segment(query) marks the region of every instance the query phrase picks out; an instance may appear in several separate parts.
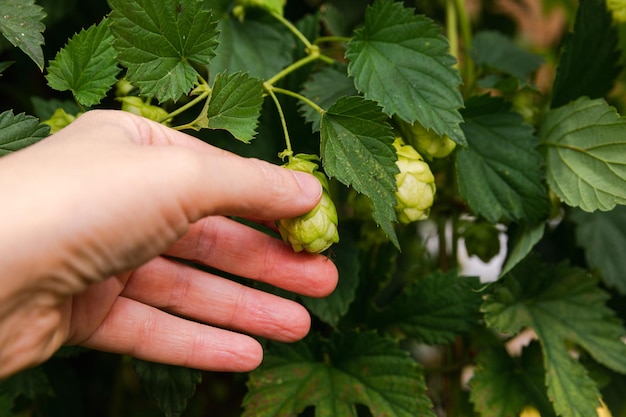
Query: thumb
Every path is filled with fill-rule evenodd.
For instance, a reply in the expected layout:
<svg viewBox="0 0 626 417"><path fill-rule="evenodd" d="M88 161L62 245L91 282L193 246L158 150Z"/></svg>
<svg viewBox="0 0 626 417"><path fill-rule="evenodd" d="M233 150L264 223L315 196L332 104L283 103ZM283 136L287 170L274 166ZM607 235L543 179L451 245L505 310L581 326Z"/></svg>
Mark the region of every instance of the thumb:
<svg viewBox="0 0 626 417"><path fill-rule="evenodd" d="M128 113L98 112L97 116L103 116L113 123L124 122L125 127L132 126L130 136L135 143L152 147L151 151L159 154L157 164L161 167L153 172L161 179L153 178L170 192L178 189L181 203L189 216L189 220L195 220L204 216L217 214L251 217L261 220L272 220L297 216L311 210L319 201L322 194L322 186L314 176L306 173L291 170L254 158L245 158L208 144L186 134L146 119L137 117Z"/></svg>
<svg viewBox="0 0 626 417"><path fill-rule="evenodd" d="M192 216L196 218L215 214L251 217L261 220L273 220L294 217L310 210L319 202L322 194L322 185L312 174L290 170L258 159L241 157L219 150L213 149L208 152L197 153L201 166L196 177L186 183L188 189L186 194L187 198L183 204L192 210L194 206L200 211Z"/></svg>

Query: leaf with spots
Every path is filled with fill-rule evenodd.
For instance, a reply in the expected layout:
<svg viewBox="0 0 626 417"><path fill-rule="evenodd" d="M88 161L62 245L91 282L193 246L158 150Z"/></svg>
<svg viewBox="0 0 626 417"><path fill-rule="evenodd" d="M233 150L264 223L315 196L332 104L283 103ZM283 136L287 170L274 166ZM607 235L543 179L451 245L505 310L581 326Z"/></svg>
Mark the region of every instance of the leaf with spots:
<svg viewBox="0 0 626 417"><path fill-rule="evenodd" d="M399 244L392 223L397 219L394 207L396 203L395 192L397 188L395 178L398 168L395 163L397 158L393 143L394 138L392 130L387 121L387 117L376 103L354 95L353 97L342 97L323 114L321 120L321 155L325 171L330 177L335 177L344 184L352 187L357 191L368 196L373 206L373 217L398 248Z"/></svg>
<svg viewBox="0 0 626 417"><path fill-rule="evenodd" d="M46 27L42 22L46 15L43 8L36 4L34 0L0 0L0 33L14 46L19 48L31 58L41 70L44 66L44 58L41 46L44 42L43 33Z"/></svg>
<svg viewBox="0 0 626 417"><path fill-rule="evenodd" d="M357 404L367 406L373 417L411 417L415 416L434 417L431 403L425 392L426 388L422 371L416 362L392 341L372 333L351 333L347 334L335 334L329 341L313 341L309 340L291 345L272 343L262 366L252 373L248 382L249 391L244 400L244 417L297 417L308 407L315 407L315 417L357 417Z"/></svg>

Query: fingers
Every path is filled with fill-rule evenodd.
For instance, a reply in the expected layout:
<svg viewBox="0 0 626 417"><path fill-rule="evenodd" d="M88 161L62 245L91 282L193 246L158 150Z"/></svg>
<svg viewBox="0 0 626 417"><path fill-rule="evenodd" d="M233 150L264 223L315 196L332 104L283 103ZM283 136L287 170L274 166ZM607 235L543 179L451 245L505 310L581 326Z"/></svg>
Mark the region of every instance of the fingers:
<svg viewBox="0 0 626 417"><path fill-rule="evenodd" d="M198 321L251 334L285 342L291 342L301 339L308 333L310 326L310 317L306 309L297 303L212 275L164 258L158 258L135 271L127 284L122 296Z"/></svg>
<svg viewBox="0 0 626 417"><path fill-rule="evenodd" d="M322 255L305 253L296 253L280 240L229 219L217 216L203 219L191 226L186 235L167 250L166 254L204 264L229 273L267 283L300 294L315 297L327 296L334 290L338 279L338 272L332 261Z"/></svg>
<svg viewBox="0 0 626 417"><path fill-rule="evenodd" d="M187 135L146 119L122 112L101 111L90 113L89 117L103 124L111 123L127 135L134 144L149 145L153 152L144 151L144 157L153 157L155 168L151 170L152 180L163 187L169 187L170 197L177 197L192 221L208 215L217 214L252 216L266 220L293 217L304 213L315 206L322 194L321 183L310 174L288 170L261 160L245 158L207 144ZM93 120L87 120L93 125Z"/></svg>
<svg viewBox="0 0 626 417"><path fill-rule="evenodd" d="M261 363L263 353L260 344L251 337L179 318L157 309L120 296L112 307L109 313L98 329L80 345L90 348L121 354L127 354L140 359L198 369L216 371L243 372L253 370Z"/></svg>

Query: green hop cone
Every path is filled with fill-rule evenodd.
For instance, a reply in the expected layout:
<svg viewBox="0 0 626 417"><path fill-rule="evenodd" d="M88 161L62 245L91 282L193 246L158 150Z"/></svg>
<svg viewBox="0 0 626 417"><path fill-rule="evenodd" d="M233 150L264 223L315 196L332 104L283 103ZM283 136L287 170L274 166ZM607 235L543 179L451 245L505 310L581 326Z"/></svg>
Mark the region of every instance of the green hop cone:
<svg viewBox="0 0 626 417"><path fill-rule="evenodd" d="M53 134L57 132L70 124L75 120L77 116L72 115L65 112L65 110L61 108L57 108L53 114L50 118L42 122L42 123L50 126L50 134Z"/></svg>
<svg viewBox="0 0 626 417"><path fill-rule="evenodd" d="M325 176L317 170L318 164L306 159L309 155L297 155L288 163L284 166L289 169L311 173L319 179L323 187L323 191L321 199L317 206L307 213L296 217L277 221L277 225L280 235L286 243L290 244L294 251L299 252L303 250L313 253L321 253L340 240L337 228L338 220L337 211L328 191L328 182Z"/></svg>
<svg viewBox="0 0 626 417"><path fill-rule="evenodd" d="M154 121L158 121L162 120L168 116L168 112L163 108L146 103L140 97L134 96L127 96L125 97L119 97L116 99L122 102L122 110L147 118Z"/></svg>
<svg viewBox="0 0 626 417"><path fill-rule="evenodd" d="M449 155L456 147L456 143L446 135L440 136L434 132L426 129L418 122L411 124L405 122L397 118L396 123L404 139L408 144L412 146L422 155L430 160L434 158L443 158Z"/></svg>
<svg viewBox="0 0 626 417"><path fill-rule="evenodd" d="M416 221L425 219L429 216L431 207L433 203L436 189L434 178L429 166L412 146L404 144L401 138L396 138L393 145L396 149L398 157L396 164L401 171L395 175L397 186L396 196L397 200L397 204L395 208L398 219L401 223L406 224Z"/></svg>

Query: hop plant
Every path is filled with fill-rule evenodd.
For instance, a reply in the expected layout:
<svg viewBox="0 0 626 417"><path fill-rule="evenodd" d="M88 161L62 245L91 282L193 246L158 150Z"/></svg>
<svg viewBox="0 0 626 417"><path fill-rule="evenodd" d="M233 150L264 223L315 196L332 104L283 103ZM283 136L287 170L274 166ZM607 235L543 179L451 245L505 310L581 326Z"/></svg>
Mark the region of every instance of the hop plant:
<svg viewBox="0 0 626 417"><path fill-rule="evenodd" d="M401 138L397 137L393 144L396 150L398 158L396 163L400 170L396 176L397 190L396 194L397 202L395 208L398 219L401 223L406 224L427 218L430 213L430 209L433 203L436 189L434 178L429 166L423 159L419 153L410 145L405 144Z"/></svg>
<svg viewBox="0 0 626 417"><path fill-rule="evenodd" d="M334 243L340 241L337 228L338 220L337 211L328 191L328 182L325 176L317 171L318 165L310 160L311 156L307 155L296 155L284 166L289 169L307 172L316 176L321 182L323 189L321 200L312 210L300 216L288 219L282 219L277 222L277 226L282 239L292 247L294 251L299 252L303 250L313 253L320 253L327 249Z"/></svg>
<svg viewBox="0 0 626 417"><path fill-rule="evenodd" d="M397 118L396 123L404 139L410 145L414 147L417 151L428 159L439 158L443 158L449 155L456 147L456 143L447 136L441 136L432 131L426 129L418 122L411 124L405 122Z"/></svg>
<svg viewBox="0 0 626 417"><path fill-rule="evenodd" d="M53 114L50 118L41 123L46 124L50 127L50 134L53 134L57 132L70 124L78 117L68 113L62 108L57 108Z"/></svg>
<svg viewBox="0 0 626 417"><path fill-rule="evenodd" d="M127 96L123 97L119 97L116 99L122 102L121 109L128 112L156 121L160 121L168 116L168 112L163 108L144 102L140 97L134 96Z"/></svg>

